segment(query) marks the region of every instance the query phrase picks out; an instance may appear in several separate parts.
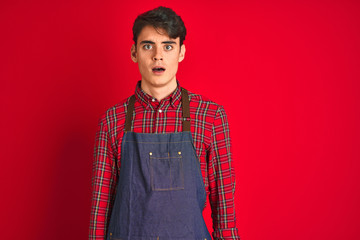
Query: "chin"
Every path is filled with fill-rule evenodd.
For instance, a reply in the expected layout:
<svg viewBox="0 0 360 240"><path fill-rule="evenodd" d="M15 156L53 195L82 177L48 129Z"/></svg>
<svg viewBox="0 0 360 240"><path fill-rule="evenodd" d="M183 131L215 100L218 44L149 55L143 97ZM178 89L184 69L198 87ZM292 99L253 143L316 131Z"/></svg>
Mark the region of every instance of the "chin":
<svg viewBox="0 0 360 240"><path fill-rule="evenodd" d="M160 87L162 87L166 85L171 83L172 80L167 78L161 77L154 77L156 78L151 78L150 81L146 81L149 83L153 86Z"/></svg>

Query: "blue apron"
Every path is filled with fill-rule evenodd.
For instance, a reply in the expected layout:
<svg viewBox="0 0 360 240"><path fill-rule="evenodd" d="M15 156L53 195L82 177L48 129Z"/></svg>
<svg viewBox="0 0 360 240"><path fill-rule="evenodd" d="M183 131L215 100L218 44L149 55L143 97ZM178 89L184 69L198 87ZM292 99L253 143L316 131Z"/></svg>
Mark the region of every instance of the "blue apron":
<svg viewBox="0 0 360 240"><path fill-rule="evenodd" d="M190 127L189 99L187 91L182 88L183 132L178 132L162 134L152 133L136 133L130 131L134 108L135 96L131 96L126 116L125 129L121 149L121 166L114 203L108 228L107 240L200 240L212 240L206 226L202 214L206 200L206 193L200 168L200 164L193 143Z"/></svg>

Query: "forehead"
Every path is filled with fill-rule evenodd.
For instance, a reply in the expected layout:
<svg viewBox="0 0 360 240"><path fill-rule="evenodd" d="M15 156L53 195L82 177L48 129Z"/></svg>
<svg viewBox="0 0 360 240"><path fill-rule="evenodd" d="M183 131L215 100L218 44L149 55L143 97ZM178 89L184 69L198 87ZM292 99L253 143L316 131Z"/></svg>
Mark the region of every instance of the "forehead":
<svg viewBox="0 0 360 240"><path fill-rule="evenodd" d="M140 43L142 41L152 41L156 43L156 42L169 41L175 41L178 45L179 43L179 37L175 38L177 39L170 38L166 31L164 29L160 28L156 29L152 26L145 26L141 31L138 37L138 43Z"/></svg>

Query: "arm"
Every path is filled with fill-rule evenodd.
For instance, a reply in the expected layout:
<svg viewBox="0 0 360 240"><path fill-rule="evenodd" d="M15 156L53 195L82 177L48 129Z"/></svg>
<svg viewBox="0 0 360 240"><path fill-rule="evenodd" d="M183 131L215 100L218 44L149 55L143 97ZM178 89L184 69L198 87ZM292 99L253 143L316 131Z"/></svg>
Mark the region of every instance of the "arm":
<svg viewBox="0 0 360 240"><path fill-rule="evenodd" d="M116 155L111 146L111 142L107 125L107 120L106 116L102 116L99 121L98 127L95 139L94 154L92 176L92 192L91 209L89 231L89 240L105 240L107 231L108 224L111 213L113 198L115 195L115 190L117 178L116 169Z"/></svg>
<svg viewBox="0 0 360 240"><path fill-rule="evenodd" d="M213 123L209 159L209 167L210 203L212 212L213 226L214 230L213 235L214 240L227 239L231 239L240 240L236 226L235 206L234 202L235 182L235 177L234 170L232 166L231 151L231 144L228 123L226 113L222 106L219 106Z"/></svg>

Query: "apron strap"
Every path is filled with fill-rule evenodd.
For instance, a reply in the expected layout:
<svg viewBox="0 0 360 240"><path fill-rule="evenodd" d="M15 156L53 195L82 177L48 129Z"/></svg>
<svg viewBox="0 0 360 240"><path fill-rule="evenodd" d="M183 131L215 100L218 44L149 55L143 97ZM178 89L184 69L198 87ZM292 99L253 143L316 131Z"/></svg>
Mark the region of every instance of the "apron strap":
<svg viewBox="0 0 360 240"><path fill-rule="evenodd" d="M190 114L189 99L187 90L183 88L181 88L182 100L182 115L183 127L183 131L190 131ZM130 132L131 130L131 126L134 108L134 104L136 99L134 94L130 98L126 114L125 125L125 132Z"/></svg>
<svg viewBox="0 0 360 240"><path fill-rule="evenodd" d="M181 88L182 92L182 107L183 127L183 131L190 131L190 114L189 99L187 90L183 88Z"/></svg>
<svg viewBox="0 0 360 240"><path fill-rule="evenodd" d="M130 98L127 111L126 115L125 124L125 132L127 132L131 131L131 124L133 115L134 105L136 98L135 100L135 95L132 95Z"/></svg>

